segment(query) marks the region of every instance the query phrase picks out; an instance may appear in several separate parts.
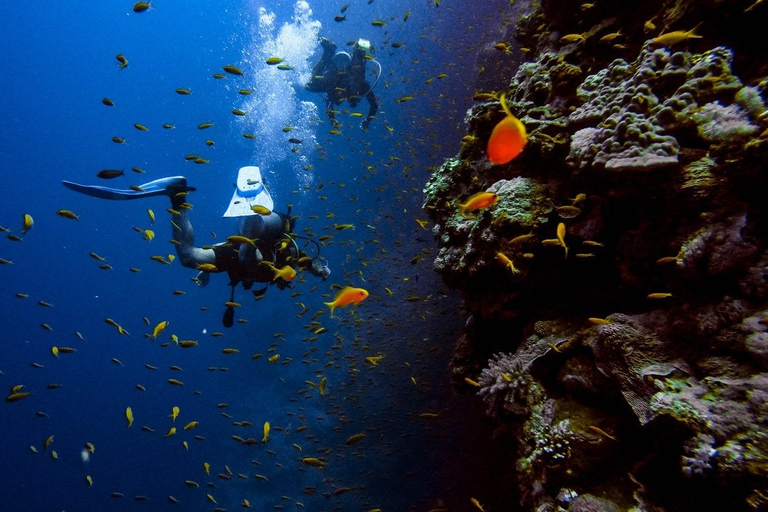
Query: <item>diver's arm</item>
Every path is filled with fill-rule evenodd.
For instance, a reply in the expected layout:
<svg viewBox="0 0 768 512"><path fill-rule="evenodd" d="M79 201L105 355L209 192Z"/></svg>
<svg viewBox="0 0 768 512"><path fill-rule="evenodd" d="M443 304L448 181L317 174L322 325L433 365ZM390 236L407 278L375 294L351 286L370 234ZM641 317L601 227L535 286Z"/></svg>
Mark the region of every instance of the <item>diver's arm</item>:
<svg viewBox="0 0 768 512"><path fill-rule="evenodd" d="M200 248L195 246L194 237L194 230L188 216L187 210L174 205L174 209L177 213L172 214L171 220L172 224L172 238L179 242L176 246L176 251L181 264L186 267L195 268L199 265L205 263L215 263L215 254L213 250Z"/></svg>

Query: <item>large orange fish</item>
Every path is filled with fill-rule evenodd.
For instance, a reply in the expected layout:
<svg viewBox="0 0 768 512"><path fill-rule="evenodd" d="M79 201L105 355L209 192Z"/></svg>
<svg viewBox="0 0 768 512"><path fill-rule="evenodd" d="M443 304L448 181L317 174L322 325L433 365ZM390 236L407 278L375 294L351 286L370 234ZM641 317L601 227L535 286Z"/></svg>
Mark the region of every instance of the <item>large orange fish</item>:
<svg viewBox="0 0 768 512"><path fill-rule="evenodd" d="M367 290L360 288L358 288L347 286L340 291L332 302L325 302L324 304L330 307L331 315L332 316L336 307L343 307L355 303L361 302L367 298L369 294Z"/></svg>
<svg viewBox="0 0 768 512"><path fill-rule="evenodd" d="M504 93L500 97L500 103L507 116L497 124L493 130L487 146L487 154L490 162L497 165L508 163L521 153L527 142L527 135L525 127L521 121L512 115L506 103Z"/></svg>
<svg viewBox="0 0 768 512"><path fill-rule="evenodd" d="M497 194L489 192L478 192L467 199L466 203L462 204L459 204L459 209L460 213L472 212L473 211L489 207L496 203L499 197Z"/></svg>

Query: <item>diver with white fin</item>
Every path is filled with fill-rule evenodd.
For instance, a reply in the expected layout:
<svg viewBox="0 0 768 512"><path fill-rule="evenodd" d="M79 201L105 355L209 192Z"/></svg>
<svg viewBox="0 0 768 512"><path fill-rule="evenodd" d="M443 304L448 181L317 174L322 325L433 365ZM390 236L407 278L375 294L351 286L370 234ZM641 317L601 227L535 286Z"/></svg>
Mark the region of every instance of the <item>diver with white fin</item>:
<svg viewBox="0 0 768 512"><path fill-rule="evenodd" d="M259 166L246 166L239 169L233 196L223 217L239 218L238 234L228 238L227 242L208 247L196 247L194 240L194 230L187 214L191 206L186 200L187 195L196 189L187 185L187 178L180 176L163 178L126 190L79 184L67 181L62 182L66 187L89 196L113 200L127 200L162 195L168 196L171 201L171 212L172 237L178 242L175 246L179 260L183 266L200 270L195 282L206 287L212 273L227 272L232 287L230 302L234 301L235 286L240 283L247 290L251 289L254 283L266 283L263 289L252 291L256 297L263 295L270 284L275 284L282 290L295 278L295 267L308 272L325 280L331 274L324 258L320 257L320 245L313 240L293 233L295 217L290 217L290 209L285 215L272 211L275 203L264 185ZM315 243L316 253L314 257L308 256L296 243L296 237ZM228 304L223 320L225 327L233 326L234 308Z"/></svg>
<svg viewBox="0 0 768 512"><path fill-rule="evenodd" d="M352 49L352 54L344 51L336 51L336 44L325 38L321 38L320 43L323 49L323 55L314 68L310 80L305 87L307 91L325 93L326 109L330 120L334 126L338 125L335 116L335 108L346 100L353 109L364 96L369 104L368 114L360 125L363 130L367 130L378 109L378 102L373 91L381 75L381 65L367 53L371 48L370 41L363 39L357 39ZM376 77L372 85L366 80L366 61L377 67Z"/></svg>

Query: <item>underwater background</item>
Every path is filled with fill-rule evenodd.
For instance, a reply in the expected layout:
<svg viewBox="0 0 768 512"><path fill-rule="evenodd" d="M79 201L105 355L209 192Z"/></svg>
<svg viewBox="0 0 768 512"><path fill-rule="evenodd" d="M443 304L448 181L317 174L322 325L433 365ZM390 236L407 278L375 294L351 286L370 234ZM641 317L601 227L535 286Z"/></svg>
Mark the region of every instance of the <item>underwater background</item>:
<svg viewBox="0 0 768 512"><path fill-rule="evenodd" d="M6 392L0 406L0 512L120 510L505 511L768 510L768 219L764 208L768 154L768 47L763 43L768 7L762 0L715 1L421 0L152 2L40 3L7 6L0 20L0 121L0 312L0 384ZM167 176L184 176L196 190L186 197L197 246L217 244L238 233L238 220L224 217L240 167L259 165L277 212L296 216L295 237L303 251L326 259L332 274L325 281L304 271L285 288L270 285L263 297L237 286L232 300L226 275L213 273L206 287L177 259L167 197L112 202L75 193L61 181L128 189ZM367 75L380 107L368 130L360 126L369 104L338 106L338 127L329 123L322 95L303 90L322 51L321 36L348 50L360 38L369 40ZM367 289L366 300L331 313L327 305L345 285ZM229 300L236 302L234 326L222 325Z"/></svg>

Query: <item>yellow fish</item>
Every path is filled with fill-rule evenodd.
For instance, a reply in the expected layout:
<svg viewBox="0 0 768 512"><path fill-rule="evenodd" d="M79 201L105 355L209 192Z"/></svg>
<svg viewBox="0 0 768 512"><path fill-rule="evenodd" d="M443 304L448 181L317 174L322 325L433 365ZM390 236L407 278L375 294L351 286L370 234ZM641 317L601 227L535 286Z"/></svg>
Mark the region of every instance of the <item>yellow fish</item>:
<svg viewBox="0 0 768 512"><path fill-rule="evenodd" d="M264 443L268 442L269 439L268 439L270 431L270 422L266 421L263 426L263 435L262 442Z"/></svg>
<svg viewBox="0 0 768 512"><path fill-rule="evenodd" d="M128 423L128 427L130 428L134 422L134 418L133 414L132 409L130 406L126 408L125 412L125 416Z"/></svg>
<svg viewBox="0 0 768 512"><path fill-rule="evenodd" d="M251 210L256 213L262 215L269 215L273 212L267 208L263 206L259 205L255 205L251 207Z"/></svg>
<svg viewBox="0 0 768 512"><path fill-rule="evenodd" d="M663 46L672 46L685 40L704 37L694 33L700 24L688 31L675 31L660 35L652 40L649 45L651 48L655 48Z"/></svg>
<svg viewBox="0 0 768 512"><path fill-rule="evenodd" d="M168 321L162 321L156 325L153 331L152 338L156 339L158 335L162 333L167 327L169 323Z"/></svg>
<svg viewBox="0 0 768 512"><path fill-rule="evenodd" d="M324 396L325 391L327 383L327 380L324 376L318 386L319 388L321 397L322 396Z"/></svg>
<svg viewBox="0 0 768 512"><path fill-rule="evenodd" d="M249 244L255 247L255 243L256 239L251 239L244 236L238 235L232 235L227 238L227 242L234 245Z"/></svg>
<svg viewBox="0 0 768 512"><path fill-rule="evenodd" d="M34 220L30 214L24 214L23 223L22 233L26 233L28 230L32 228L34 224Z"/></svg>
<svg viewBox="0 0 768 512"><path fill-rule="evenodd" d="M168 416L172 418L174 422L178 416L180 410L178 406L174 406L172 409L172 414Z"/></svg>
<svg viewBox="0 0 768 512"><path fill-rule="evenodd" d="M559 223L557 227L557 239L562 247L564 248L566 259L568 253L568 249L565 243L564 239L566 228L564 223Z"/></svg>

